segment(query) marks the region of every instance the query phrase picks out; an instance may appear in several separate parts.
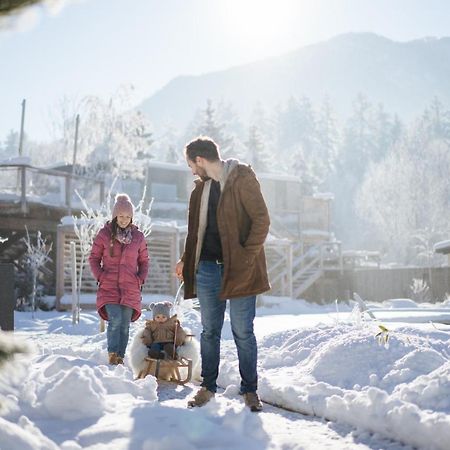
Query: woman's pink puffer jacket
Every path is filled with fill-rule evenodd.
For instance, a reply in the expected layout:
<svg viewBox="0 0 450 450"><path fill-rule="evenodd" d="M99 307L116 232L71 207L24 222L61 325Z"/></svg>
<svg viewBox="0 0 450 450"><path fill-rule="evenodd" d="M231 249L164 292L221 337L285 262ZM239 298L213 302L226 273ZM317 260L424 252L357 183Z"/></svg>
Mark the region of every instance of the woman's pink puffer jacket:
<svg viewBox="0 0 450 450"><path fill-rule="evenodd" d="M94 240L89 260L92 273L99 284L96 303L98 313L104 320L108 320L105 304L119 304L133 308L132 322L136 320L141 316L141 287L144 283L148 273L149 265L149 257L144 234L132 223L132 241L128 244L122 244L115 239L113 246L113 257L110 256L111 225L109 221L99 232Z"/></svg>

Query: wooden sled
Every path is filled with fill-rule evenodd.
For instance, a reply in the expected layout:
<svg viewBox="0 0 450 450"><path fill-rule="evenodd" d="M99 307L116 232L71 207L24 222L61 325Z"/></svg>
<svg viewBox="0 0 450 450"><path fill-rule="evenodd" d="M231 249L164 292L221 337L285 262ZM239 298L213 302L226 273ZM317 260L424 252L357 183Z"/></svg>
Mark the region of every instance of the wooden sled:
<svg viewBox="0 0 450 450"><path fill-rule="evenodd" d="M138 374L137 378L143 378L149 375L153 375L158 380L163 381L167 381L179 384L184 384L190 381L192 376L192 360L179 355L177 358L171 359L157 359L149 357L144 358L145 366ZM184 283L182 282L179 287L175 297L174 306L180 303L180 294ZM191 339L195 335L190 334L186 334L187 339ZM174 343L173 352L173 358L176 354L176 349ZM184 379L182 374L185 374ZM176 337L176 330L175 332L175 339Z"/></svg>
<svg viewBox="0 0 450 450"><path fill-rule="evenodd" d="M159 380L173 382L179 384L184 384L190 381L192 376L192 360L182 357L174 360L172 359L157 359L146 357L145 360L145 367L138 374L137 378L143 378L149 374L154 376Z"/></svg>

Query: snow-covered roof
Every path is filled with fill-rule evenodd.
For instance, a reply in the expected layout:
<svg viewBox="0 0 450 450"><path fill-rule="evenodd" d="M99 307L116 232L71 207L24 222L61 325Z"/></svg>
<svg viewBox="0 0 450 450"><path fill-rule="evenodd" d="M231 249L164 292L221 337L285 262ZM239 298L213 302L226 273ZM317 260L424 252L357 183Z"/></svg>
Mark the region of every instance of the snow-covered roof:
<svg viewBox="0 0 450 450"><path fill-rule="evenodd" d="M332 235L333 233L326 231L318 229L305 229L301 231L301 234L307 236L319 236L328 237Z"/></svg>
<svg viewBox="0 0 450 450"><path fill-rule="evenodd" d="M444 254L449 254L450 252L450 240L444 240L446 241L441 241L436 243L434 246L434 252Z"/></svg>
<svg viewBox="0 0 450 450"><path fill-rule="evenodd" d="M342 252L343 256L350 256L354 257L358 256L363 257L380 256L380 252L378 251L355 250L354 250L345 250Z"/></svg>
<svg viewBox="0 0 450 450"><path fill-rule="evenodd" d="M19 156L17 157L13 157L2 160L0 160L0 164L3 165L31 165L31 158L26 156Z"/></svg>
<svg viewBox="0 0 450 450"><path fill-rule="evenodd" d="M290 181L298 183L300 183L300 181L298 177L291 175L287 174L277 173L257 172L257 177L261 180L271 180L286 181Z"/></svg>
<svg viewBox="0 0 450 450"><path fill-rule="evenodd" d="M317 199L326 200L334 200L334 194L330 192L324 192L322 193L317 193L313 194L313 198Z"/></svg>
<svg viewBox="0 0 450 450"><path fill-rule="evenodd" d="M178 164L166 162L158 161L151 161L147 164L149 168L159 168L164 169L175 170L185 172L189 172L189 167L185 164Z"/></svg>

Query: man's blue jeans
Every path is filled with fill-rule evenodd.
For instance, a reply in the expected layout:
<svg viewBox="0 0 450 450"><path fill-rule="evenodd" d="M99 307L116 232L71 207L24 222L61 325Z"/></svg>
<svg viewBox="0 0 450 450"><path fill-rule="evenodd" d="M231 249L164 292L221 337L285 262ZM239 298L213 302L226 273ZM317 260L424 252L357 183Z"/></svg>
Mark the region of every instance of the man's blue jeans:
<svg viewBox="0 0 450 450"><path fill-rule="evenodd" d="M223 265L208 261L199 261L196 279L197 296L200 304L202 328L201 341L202 374L203 379L202 386L215 393L217 389L216 381L218 376L220 357L220 341L226 307L226 301L219 299L223 270ZM240 393L257 392L257 344L253 329L256 307L256 296L244 297L230 299L230 317L232 332L237 349L241 379Z"/></svg>
<svg viewBox="0 0 450 450"><path fill-rule="evenodd" d="M108 316L107 339L107 349L109 353L113 352L122 358L124 357L129 337L129 330L133 309L128 307L117 304L106 304L105 306Z"/></svg>

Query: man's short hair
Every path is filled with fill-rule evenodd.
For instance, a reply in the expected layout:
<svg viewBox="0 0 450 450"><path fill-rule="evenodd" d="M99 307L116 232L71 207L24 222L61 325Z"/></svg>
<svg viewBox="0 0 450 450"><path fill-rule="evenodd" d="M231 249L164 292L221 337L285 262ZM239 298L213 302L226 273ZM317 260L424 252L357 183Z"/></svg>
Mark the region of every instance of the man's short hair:
<svg viewBox="0 0 450 450"><path fill-rule="evenodd" d="M220 159L219 147L212 139L206 136L200 136L188 143L185 148L185 154L189 160L194 161L197 156L204 158L209 161L216 161Z"/></svg>

